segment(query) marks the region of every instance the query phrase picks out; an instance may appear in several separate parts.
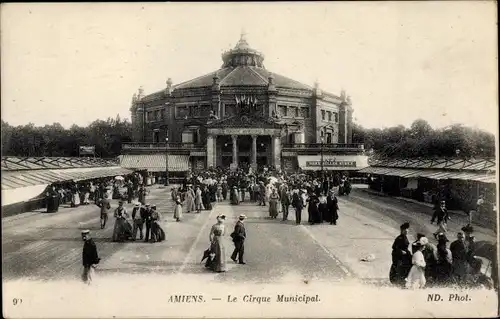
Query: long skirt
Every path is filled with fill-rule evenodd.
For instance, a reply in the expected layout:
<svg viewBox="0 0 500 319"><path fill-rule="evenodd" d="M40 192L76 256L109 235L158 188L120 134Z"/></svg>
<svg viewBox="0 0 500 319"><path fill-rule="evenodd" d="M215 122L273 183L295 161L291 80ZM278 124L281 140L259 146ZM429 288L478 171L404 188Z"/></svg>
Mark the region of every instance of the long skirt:
<svg viewBox="0 0 500 319"><path fill-rule="evenodd" d="M174 218L178 221L180 221L182 218L183 214L183 210L182 205L178 204L177 204L174 209Z"/></svg>
<svg viewBox="0 0 500 319"><path fill-rule="evenodd" d="M422 288L425 286L426 282L425 274L424 269L421 268L415 265L413 265L406 279L406 288L411 288L415 289L418 288Z"/></svg>
<svg viewBox="0 0 500 319"><path fill-rule="evenodd" d="M158 221L154 221L151 225L151 234L152 242L160 242L165 240L166 236L165 232L164 231L160 225Z"/></svg>
<svg viewBox="0 0 500 319"><path fill-rule="evenodd" d="M125 241L128 237L132 237L132 226L125 219L121 218L116 218L112 237L112 241L117 242L121 242Z"/></svg>
<svg viewBox="0 0 500 319"><path fill-rule="evenodd" d="M202 202L202 197L200 196L196 196L195 199L195 210L202 210L204 205L203 200Z"/></svg>
<svg viewBox="0 0 500 319"><path fill-rule="evenodd" d="M90 202L90 193L88 192L87 191L84 195L83 204L88 205Z"/></svg>
<svg viewBox="0 0 500 319"><path fill-rule="evenodd" d="M402 286L405 284L405 280L407 277L411 267L411 265L403 261L396 261L398 262L392 264L390 269L389 278L391 283L395 285Z"/></svg>
<svg viewBox="0 0 500 319"><path fill-rule="evenodd" d="M278 201L276 200L270 200L269 205L269 213L270 217L275 218L278 216Z"/></svg>
<svg viewBox="0 0 500 319"><path fill-rule="evenodd" d="M78 207L80 204L80 197L78 193L74 193L72 196L71 203L71 207Z"/></svg>
<svg viewBox="0 0 500 319"><path fill-rule="evenodd" d="M189 196L186 196L186 204L185 209L186 207L186 212L191 212L195 210L195 203L193 197Z"/></svg>
<svg viewBox="0 0 500 319"><path fill-rule="evenodd" d="M207 265L212 271L219 272L223 272L227 270L226 263L226 257L225 248L222 242L222 240L220 236L214 236L214 240L211 244L211 253L215 254L215 256L212 260L207 263Z"/></svg>

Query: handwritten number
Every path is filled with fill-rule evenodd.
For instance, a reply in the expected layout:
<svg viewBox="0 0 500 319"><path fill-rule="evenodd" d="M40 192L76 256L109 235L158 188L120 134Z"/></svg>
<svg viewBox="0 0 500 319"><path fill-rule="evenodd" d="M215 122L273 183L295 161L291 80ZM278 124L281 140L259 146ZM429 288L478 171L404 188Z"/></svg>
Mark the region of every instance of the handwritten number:
<svg viewBox="0 0 500 319"><path fill-rule="evenodd" d="M22 303L22 299L18 298L14 298L13 301L13 305L17 305Z"/></svg>

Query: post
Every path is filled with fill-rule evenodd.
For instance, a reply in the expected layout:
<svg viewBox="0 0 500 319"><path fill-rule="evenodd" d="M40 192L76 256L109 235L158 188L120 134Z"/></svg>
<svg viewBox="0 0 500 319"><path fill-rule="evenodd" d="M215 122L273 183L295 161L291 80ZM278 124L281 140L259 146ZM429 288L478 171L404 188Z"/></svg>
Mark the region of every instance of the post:
<svg viewBox="0 0 500 319"><path fill-rule="evenodd" d="M257 137L256 135L252 135L252 153L251 160L252 168L255 169L256 169L257 163Z"/></svg>
<svg viewBox="0 0 500 319"><path fill-rule="evenodd" d="M323 149L324 139L325 138L321 137L321 172L323 177L324 173L324 158Z"/></svg>
<svg viewBox="0 0 500 319"><path fill-rule="evenodd" d="M232 149L233 153L232 160L234 167L237 167L238 165L238 159L237 142L237 135L232 135Z"/></svg>
<svg viewBox="0 0 500 319"><path fill-rule="evenodd" d="M165 174L166 172L165 181L165 186L169 186L168 167L168 137L166 137L166 151L165 155L166 161L166 167Z"/></svg>

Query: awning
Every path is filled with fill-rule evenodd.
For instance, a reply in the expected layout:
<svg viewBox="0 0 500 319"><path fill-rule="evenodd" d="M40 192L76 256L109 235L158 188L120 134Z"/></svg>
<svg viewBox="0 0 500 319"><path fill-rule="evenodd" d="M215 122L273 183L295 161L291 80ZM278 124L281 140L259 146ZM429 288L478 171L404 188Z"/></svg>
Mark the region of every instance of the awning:
<svg viewBox="0 0 500 319"><path fill-rule="evenodd" d="M38 170L9 171L2 173L2 190L17 189L38 185L49 185L55 183L70 181L78 181L129 174L132 171L119 167L113 167L78 168L64 169Z"/></svg>
<svg viewBox="0 0 500 319"><path fill-rule="evenodd" d="M487 173L463 171L451 171L428 169L408 169L402 168L380 167L366 167L358 172L363 173L378 175L396 176L406 178L418 178L420 177L438 180L450 179L461 180L469 180L487 183L496 183L497 179L495 174L491 173Z"/></svg>
<svg viewBox="0 0 500 319"><path fill-rule="evenodd" d="M49 185L45 184L41 184L43 185L38 185L25 187L14 189L2 189L1 196L2 194L2 206L5 206L17 203L28 201L37 197L44 192Z"/></svg>
<svg viewBox="0 0 500 319"><path fill-rule="evenodd" d="M164 172L166 169L166 154L155 154L153 155L123 155L120 160L121 167L130 169L141 170L147 170L151 172ZM168 170L174 172L182 172L189 171L189 155L168 155Z"/></svg>
<svg viewBox="0 0 500 319"><path fill-rule="evenodd" d="M362 155L339 155L335 156L329 155L324 155L322 159L320 155L313 155L309 156L297 156L299 167L304 170L310 170L319 171L323 167L324 170L337 171L346 171L350 170L355 171L368 167L368 156Z"/></svg>

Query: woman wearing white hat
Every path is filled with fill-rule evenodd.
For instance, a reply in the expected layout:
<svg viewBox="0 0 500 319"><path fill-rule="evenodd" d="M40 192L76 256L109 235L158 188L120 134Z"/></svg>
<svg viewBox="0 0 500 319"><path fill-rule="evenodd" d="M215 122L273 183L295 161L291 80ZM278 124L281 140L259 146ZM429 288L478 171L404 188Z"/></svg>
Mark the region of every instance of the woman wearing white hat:
<svg viewBox="0 0 500 319"><path fill-rule="evenodd" d="M426 264L424 256L423 251L425 247L428 242L427 238L422 237L418 242L414 244L415 252L412 257L412 267L406 279L406 288L422 288L426 285L425 270Z"/></svg>
<svg viewBox="0 0 500 319"><path fill-rule="evenodd" d="M217 218L217 223L212 226L211 231L209 236L210 244L210 251L213 256L207 263L206 266L215 272L226 272L226 258L225 247L222 241L222 238L225 234L225 227L224 225L225 215L218 215Z"/></svg>

